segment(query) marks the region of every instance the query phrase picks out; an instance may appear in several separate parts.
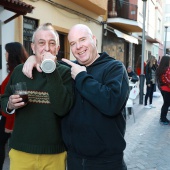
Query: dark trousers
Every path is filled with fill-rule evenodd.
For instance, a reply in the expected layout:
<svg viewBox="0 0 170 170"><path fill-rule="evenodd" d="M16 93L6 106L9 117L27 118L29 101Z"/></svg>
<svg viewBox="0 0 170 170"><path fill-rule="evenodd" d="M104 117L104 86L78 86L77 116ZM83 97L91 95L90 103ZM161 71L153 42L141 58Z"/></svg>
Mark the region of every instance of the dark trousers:
<svg viewBox="0 0 170 170"><path fill-rule="evenodd" d="M127 167L122 157L122 156L119 158L114 158L98 159L84 159L74 155L74 154L68 152L67 159L67 170L127 170Z"/></svg>
<svg viewBox="0 0 170 170"><path fill-rule="evenodd" d="M161 121L166 121L167 120L166 116L167 118L168 109L170 105L170 92L162 91L161 92L163 99L163 104L161 110L161 116L160 117Z"/></svg>
<svg viewBox="0 0 170 170"><path fill-rule="evenodd" d="M5 146L7 142L10 137L11 133L5 133L5 126L6 118L2 116L1 120L0 121L0 170L2 170L4 161L5 159Z"/></svg>
<svg viewBox="0 0 170 170"><path fill-rule="evenodd" d="M145 98L145 105L147 105L148 97L149 99L149 104L152 104L153 95L154 89L156 85L155 84L151 84L150 88L149 86L147 86Z"/></svg>

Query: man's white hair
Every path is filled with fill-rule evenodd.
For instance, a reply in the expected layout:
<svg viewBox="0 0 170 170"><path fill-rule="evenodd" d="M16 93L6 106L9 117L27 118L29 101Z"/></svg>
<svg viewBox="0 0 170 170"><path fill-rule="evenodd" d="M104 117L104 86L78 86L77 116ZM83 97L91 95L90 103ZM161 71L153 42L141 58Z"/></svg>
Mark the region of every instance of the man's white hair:
<svg viewBox="0 0 170 170"><path fill-rule="evenodd" d="M53 32L56 36L56 37L58 44L59 45L60 45L59 36L59 35L55 29L53 27L51 23L47 23L40 25L35 31L33 34L32 39L33 44L35 41L35 36L38 31L43 30L49 30Z"/></svg>

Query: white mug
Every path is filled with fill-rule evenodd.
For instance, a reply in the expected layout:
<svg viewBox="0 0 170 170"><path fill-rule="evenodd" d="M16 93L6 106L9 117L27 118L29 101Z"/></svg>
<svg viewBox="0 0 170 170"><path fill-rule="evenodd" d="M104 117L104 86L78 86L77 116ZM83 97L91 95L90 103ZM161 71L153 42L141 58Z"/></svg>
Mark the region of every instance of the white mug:
<svg viewBox="0 0 170 170"><path fill-rule="evenodd" d="M56 64L53 60L49 59L46 59L42 61L41 66L40 66L43 72L47 73L51 73L55 70L56 66Z"/></svg>

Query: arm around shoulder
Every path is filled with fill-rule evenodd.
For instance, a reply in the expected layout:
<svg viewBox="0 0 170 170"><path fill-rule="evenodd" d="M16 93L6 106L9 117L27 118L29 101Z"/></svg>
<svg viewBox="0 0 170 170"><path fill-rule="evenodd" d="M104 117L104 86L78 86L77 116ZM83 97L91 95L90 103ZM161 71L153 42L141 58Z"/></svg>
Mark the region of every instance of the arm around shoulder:
<svg viewBox="0 0 170 170"><path fill-rule="evenodd" d="M69 67L62 65L58 64L55 71L53 73L49 74L47 74L47 79L49 87L49 91L51 107L55 113L59 116L63 116L69 112L73 103L73 81L71 77L71 72Z"/></svg>

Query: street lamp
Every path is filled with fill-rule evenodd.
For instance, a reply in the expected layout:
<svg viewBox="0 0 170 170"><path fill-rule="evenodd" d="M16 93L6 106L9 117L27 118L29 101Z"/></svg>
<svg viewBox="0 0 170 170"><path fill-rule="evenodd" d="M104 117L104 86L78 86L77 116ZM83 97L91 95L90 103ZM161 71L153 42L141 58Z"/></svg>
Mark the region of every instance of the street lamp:
<svg viewBox="0 0 170 170"><path fill-rule="evenodd" d="M142 50L141 65L141 74L139 76L140 82L139 87L140 91L139 98L139 104L143 104L143 96L144 82L145 78L144 71L144 62L145 46L145 28L146 12L146 1L148 0L142 0L143 2L143 23L142 38Z"/></svg>
<svg viewBox="0 0 170 170"><path fill-rule="evenodd" d="M164 55L166 55L166 48L167 36L167 32L168 26L165 26L165 38L164 51Z"/></svg>

